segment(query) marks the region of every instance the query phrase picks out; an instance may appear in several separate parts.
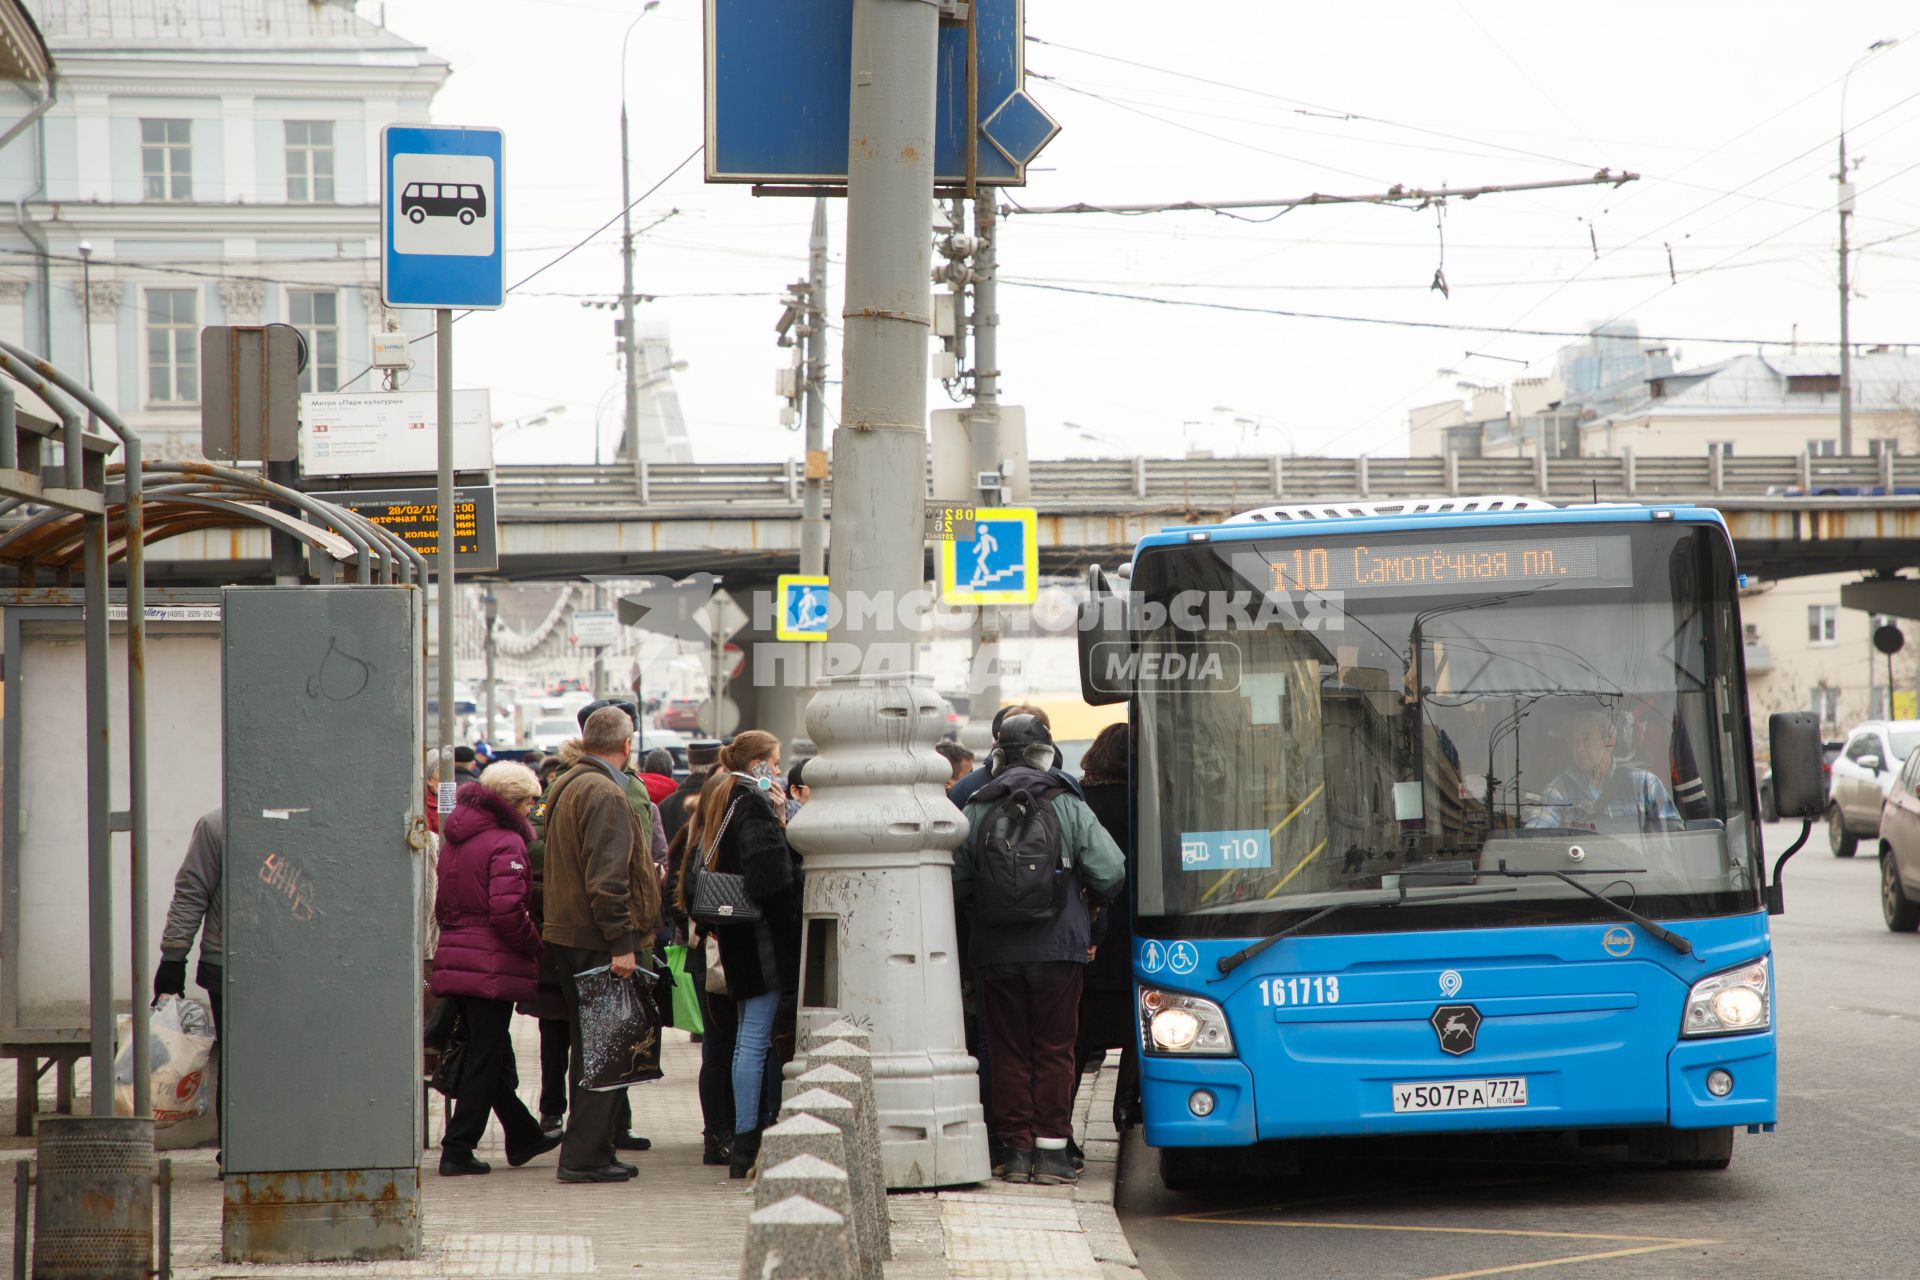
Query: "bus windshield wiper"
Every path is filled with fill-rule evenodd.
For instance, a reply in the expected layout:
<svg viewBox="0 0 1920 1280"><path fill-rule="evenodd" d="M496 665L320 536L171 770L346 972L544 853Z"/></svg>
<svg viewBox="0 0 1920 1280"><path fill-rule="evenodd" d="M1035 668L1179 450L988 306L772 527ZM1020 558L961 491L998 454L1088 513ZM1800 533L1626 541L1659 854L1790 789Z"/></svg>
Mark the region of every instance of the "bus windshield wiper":
<svg viewBox="0 0 1920 1280"><path fill-rule="evenodd" d="M1408 903L1407 887L1403 882L1391 898L1352 899L1331 904L1298 922L1263 938L1233 954L1215 962L1220 974L1208 982L1217 982L1276 943L1303 930L1348 906L1359 905L1395 907ZM1424 896L1411 901L1421 903L1514 893L1516 888L1470 888L1457 892Z"/></svg>
<svg viewBox="0 0 1920 1280"><path fill-rule="evenodd" d="M1635 923L1682 955L1695 955L1694 947L1689 940L1630 908L1605 896L1603 892L1592 889L1574 877L1579 874L1592 875L1621 875L1646 874L1646 868L1598 869L1574 873L1553 869L1509 869L1505 859L1501 859L1494 870L1479 870L1478 875L1492 874L1508 878L1545 876L1557 879L1604 906L1623 918ZM1457 871L1428 871L1417 867L1400 871L1402 877L1429 874L1458 875Z"/></svg>

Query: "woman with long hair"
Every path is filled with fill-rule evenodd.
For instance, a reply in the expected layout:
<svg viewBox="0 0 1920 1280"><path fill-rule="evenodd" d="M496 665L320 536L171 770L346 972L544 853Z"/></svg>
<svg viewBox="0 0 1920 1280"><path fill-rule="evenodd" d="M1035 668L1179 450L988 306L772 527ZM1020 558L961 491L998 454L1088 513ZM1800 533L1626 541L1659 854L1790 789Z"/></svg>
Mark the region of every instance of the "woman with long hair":
<svg viewBox="0 0 1920 1280"><path fill-rule="evenodd" d="M696 789L684 799L685 822L670 842L669 903L677 925L688 940L687 971L693 976L700 1001L703 1025L698 1090L703 1119L703 1165L730 1165L734 1115L731 1078L736 1022L734 1007L726 987L724 966L719 960L717 940L710 929L690 919L686 891L688 862L701 853L699 814L700 794Z"/></svg>
<svg viewBox="0 0 1920 1280"><path fill-rule="evenodd" d="M532 889L527 850L533 833L527 818L538 796L537 779L524 765L502 761L458 789L457 806L444 825L445 842L437 866L436 916L442 933L433 959L432 992L452 1000L466 1029L465 1057L452 1118L443 1140L440 1173L446 1176L487 1174L491 1167L473 1157L491 1111L503 1126L508 1163L516 1167L561 1144L560 1134L547 1134L517 1095L518 1078L509 1032L514 1002L535 997L541 937L530 911Z"/></svg>
<svg viewBox="0 0 1920 1280"><path fill-rule="evenodd" d="M759 924L719 924L713 928L737 1022L732 1063L733 1131L729 1173L743 1179L756 1163L763 1125L763 1095L782 995L797 993L801 938L801 869L785 838L777 791L780 750L779 739L761 730L739 733L721 752L719 766L700 791L698 852L703 868L742 876L746 892L764 916Z"/></svg>

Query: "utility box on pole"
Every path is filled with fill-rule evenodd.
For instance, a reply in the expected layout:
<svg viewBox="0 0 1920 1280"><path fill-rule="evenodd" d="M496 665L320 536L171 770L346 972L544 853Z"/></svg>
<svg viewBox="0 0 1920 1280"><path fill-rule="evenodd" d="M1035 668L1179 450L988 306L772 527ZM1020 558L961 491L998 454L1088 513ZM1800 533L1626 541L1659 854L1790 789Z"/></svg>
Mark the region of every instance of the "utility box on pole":
<svg viewBox="0 0 1920 1280"><path fill-rule="evenodd" d="M422 820L416 751L423 694L415 587L304 587L231 588L224 592L224 723L226 751L224 1166L223 1257L231 1263L409 1258L420 1250Z"/></svg>

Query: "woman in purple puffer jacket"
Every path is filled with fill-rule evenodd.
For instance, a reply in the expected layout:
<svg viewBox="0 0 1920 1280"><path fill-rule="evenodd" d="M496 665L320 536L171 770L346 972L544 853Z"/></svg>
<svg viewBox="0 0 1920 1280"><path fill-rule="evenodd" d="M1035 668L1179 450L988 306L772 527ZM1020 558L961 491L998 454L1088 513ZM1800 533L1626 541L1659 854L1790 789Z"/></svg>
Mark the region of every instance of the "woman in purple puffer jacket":
<svg viewBox="0 0 1920 1280"><path fill-rule="evenodd" d="M514 1001L535 997L541 931L530 915L531 879L527 849L533 834L527 818L539 793L533 771L518 763L502 762L489 766L478 781L460 787L456 808L443 825L444 846L439 854L435 914L441 931L431 979L432 993L455 1001L466 1042L453 1116L442 1142L441 1175L487 1174L491 1167L473 1157L491 1110L503 1126L508 1163L517 1167L560 1144L560 1136L547 1137L517 1094L517 1071L509 1033Z"/></svg>

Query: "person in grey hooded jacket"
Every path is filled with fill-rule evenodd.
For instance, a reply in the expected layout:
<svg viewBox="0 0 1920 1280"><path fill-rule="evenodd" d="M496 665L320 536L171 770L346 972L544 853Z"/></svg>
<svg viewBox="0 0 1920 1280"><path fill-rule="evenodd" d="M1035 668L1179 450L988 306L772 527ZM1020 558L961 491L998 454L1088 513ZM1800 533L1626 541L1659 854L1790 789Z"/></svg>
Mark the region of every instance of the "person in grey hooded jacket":
<svg viewBox="0 0 1920 1280"><path fill-rule="evenodd" d="M954 857L953 879L957 905L971 913L970 947L976 999L992 1062L992 1120L1008 1152L1003 1177L1010 1182L1067 1183L1077 1177L1069 1152L1079 998L1092 947L1088 897L1101 904L1125 883L1124 856L1087 804L1051 769L1055 748L1046 725L1036 716L1015 713L1005 719L990 758L991 777L965 808L970 832ZM1048 918L1003 923L978 910L994 810L1002 799L1021 793L1049 806L1059 829L1060 849L1054 852L1068 879L1058 910Z"/></svg>

